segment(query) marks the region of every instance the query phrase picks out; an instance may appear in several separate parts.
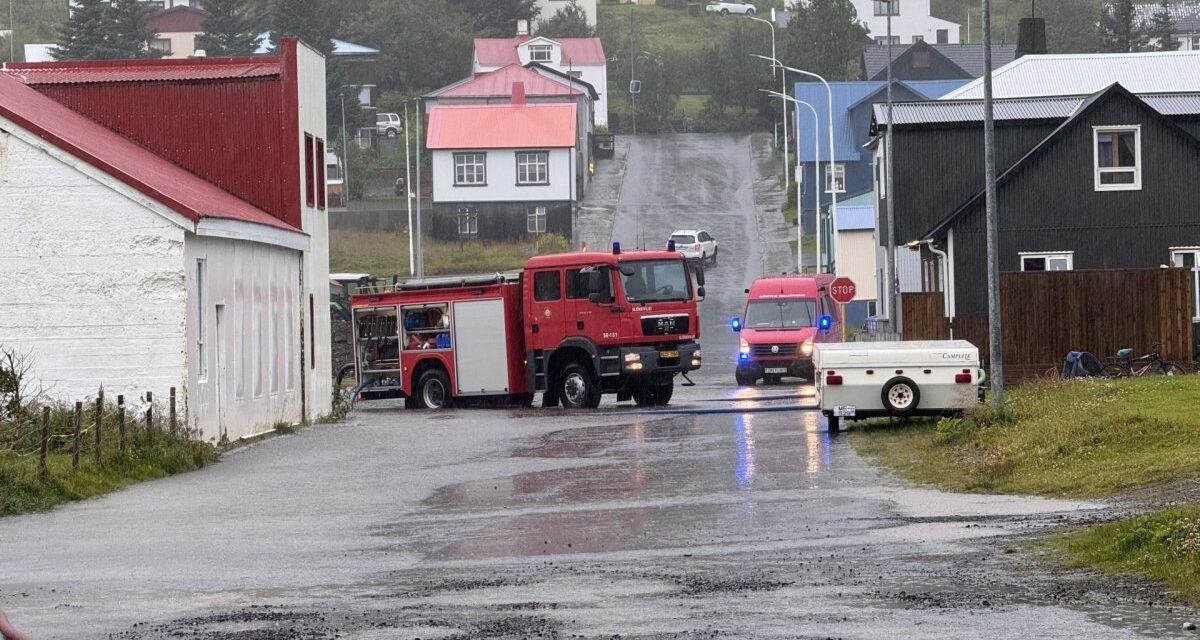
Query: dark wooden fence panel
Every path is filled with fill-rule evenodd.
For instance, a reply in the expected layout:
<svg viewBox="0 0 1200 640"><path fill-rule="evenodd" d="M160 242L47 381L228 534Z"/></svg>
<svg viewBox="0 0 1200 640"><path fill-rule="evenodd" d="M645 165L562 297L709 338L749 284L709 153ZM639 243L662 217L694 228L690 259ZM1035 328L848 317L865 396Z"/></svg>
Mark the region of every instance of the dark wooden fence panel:
<svg viewBox="0 0 1200 640"><path fill-rule="evenodd" d="M948 326L943 309L943 293L901 293L900 308L902 315L903 336L905 340L931 340L944 339L948 333Z"/></svg>

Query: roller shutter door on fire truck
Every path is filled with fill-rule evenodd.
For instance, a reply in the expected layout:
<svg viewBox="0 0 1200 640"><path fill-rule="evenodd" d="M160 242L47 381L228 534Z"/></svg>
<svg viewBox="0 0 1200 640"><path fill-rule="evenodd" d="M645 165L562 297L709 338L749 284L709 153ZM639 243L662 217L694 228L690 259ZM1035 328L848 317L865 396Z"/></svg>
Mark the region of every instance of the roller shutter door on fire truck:
<svg viewBox="0 0 1200 640"><path fill-rule="evenodd" d="M483 395L504 394L508 392L508 360L506 327L504 315L504 302L500 299L457 301L453 303L455 365L457 376L457 395Z"/></svg>

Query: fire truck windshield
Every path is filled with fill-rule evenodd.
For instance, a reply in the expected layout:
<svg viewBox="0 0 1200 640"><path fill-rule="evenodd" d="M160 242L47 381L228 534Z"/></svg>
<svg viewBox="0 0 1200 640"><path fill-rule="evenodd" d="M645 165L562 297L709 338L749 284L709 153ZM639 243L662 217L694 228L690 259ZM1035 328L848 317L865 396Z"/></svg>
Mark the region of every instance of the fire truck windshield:
<svg viewBox="0 0 1200 640"><path fill-rule="evenodd" d="M663 260L622 261L620 270L621 280L627 301L632 302L684 301L692 298L691 284L683 259Z"/></svg>

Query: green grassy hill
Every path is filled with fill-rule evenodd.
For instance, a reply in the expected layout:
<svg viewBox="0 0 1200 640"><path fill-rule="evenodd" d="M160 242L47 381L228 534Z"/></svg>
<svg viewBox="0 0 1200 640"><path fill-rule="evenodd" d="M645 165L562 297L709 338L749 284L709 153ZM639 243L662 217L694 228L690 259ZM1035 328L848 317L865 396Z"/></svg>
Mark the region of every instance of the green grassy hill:
<svg viewBox="0 0 1200 640"><path fill-rule="evenodd" d="M1051 53L1090 52L1096 50L1096 24L1103 0L1038 0L1036 4L1037 15L1046 19L1048 46ZM979 0L931 0L931 13L935 16L963 24L963 41L978 42L982 39L981 9ZM1034 0L992 0L993 38L997 41L1015 42L1017 37L1017 25L1020 18L1029 16Z"/></svg>

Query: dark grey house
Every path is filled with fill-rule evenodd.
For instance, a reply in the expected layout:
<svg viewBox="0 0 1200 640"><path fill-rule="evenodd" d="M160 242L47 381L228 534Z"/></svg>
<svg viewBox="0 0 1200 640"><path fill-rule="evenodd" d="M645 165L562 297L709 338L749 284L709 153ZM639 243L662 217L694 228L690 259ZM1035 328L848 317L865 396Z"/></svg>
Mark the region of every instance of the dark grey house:
<svg viewBox="0 0 1200 640"><path fill-rule="evenodd" d="M892 45L892 72L894 80L969 80L981 77L985 70L983 45L979 43L971 44L935 44L922 41L905 46ZM888 49L886 45L873 44L864 47L860 59L860 80L881 81L887 78ZM1000 43L992 46L992 68L996 69L1013 61L1017 56L1017 45Z"/></svg>
<svg viewBox="0 0 1200 640"><path fill-rule="evenodd" d="M1200 323L1200 174L1200 93L1134 95L1117 83L1089 96L999 100L996 104L1000 269L1006 271L1191 267L1198 291L1193 295L1193 316ZM985 281L983 106L978 99L897 104L893 126L896 174L894 199L897 243L918 246L923 260L923 291L945 291L948 316L983 316L988 308ZM882 109L875 108L876 132L888 131Z"/></svg>

